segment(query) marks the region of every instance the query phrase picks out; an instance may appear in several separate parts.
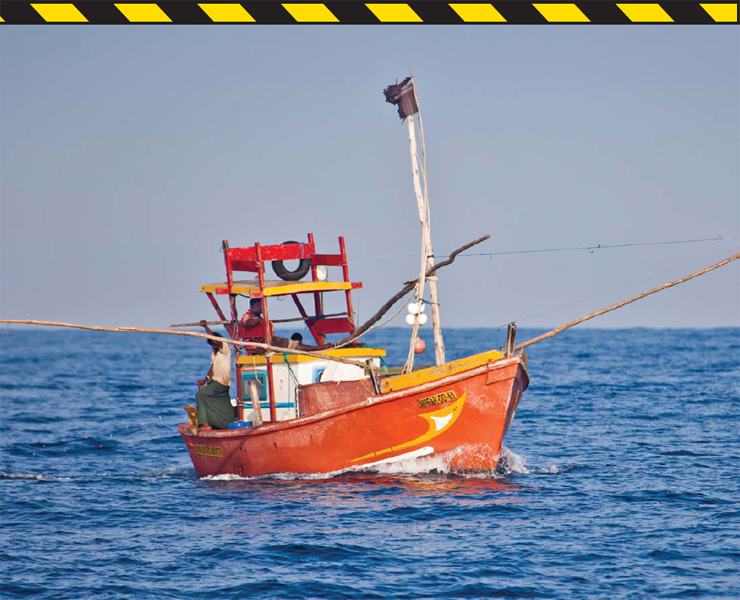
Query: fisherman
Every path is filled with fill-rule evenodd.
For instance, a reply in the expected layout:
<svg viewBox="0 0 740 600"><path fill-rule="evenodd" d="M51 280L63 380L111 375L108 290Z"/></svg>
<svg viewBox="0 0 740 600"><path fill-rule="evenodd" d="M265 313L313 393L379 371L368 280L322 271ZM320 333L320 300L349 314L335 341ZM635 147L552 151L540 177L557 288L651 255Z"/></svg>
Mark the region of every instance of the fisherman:
<svg viewBox="0 0 740 600"><path fill-rule="evenodd" d="M292 334L288 346L289 349L294 349L302 346L303 338L302 334L297 332Z"/></svg>
<svg viewBox="0 0 740 600"><path fill-rule="evenodd" d="M246 341L261 343L266 343L266 330L262 314L262 304L260 298L252 298L250 301L250 309L239 319L238 329L239 339ZM299 333L294 333L290 339L274 336L274 328L270 323L271 339L271 344L277 347L307 351L314 351L326 349L332 347L331 343L318 346L303 345L303 336ZM264 352L264 349L246 347L246 351L251 354L260 354Z"/></svg>
<svg viewBox="0 0 740 600"><path fill-rule="evenodd" d="M200 429L228 429L228 424L236 419L236 409L231 403L230 391L231 379L231 348L229 344L208 339L208 342L212 349L211 358L211 366L205 379L197 381L200 391L196 394L197 412L197 421ZM199 324L204 328L207 334L218 337L222 336L211 331L205 320L201 320Z"/></svg>
<svg viewBox="0 0 740 600"><path fill-rule="evenodd" d="M261 343L265 343L266 337L264 321L262 315L262 304L260 298L252 298L250 301L250 309L240 318L238 328L239 338L243 340ZM271 326L271 334L274 333Z"/></svg>
<svg viewBox="0 0 740 600"><path fill-rule="evenodd" d="M333 344L327 343L320 345L309 345L303 343L303 335L297 332L292 334L290 339L288 340L284 338L273 338L273 344L280 347L286 347L289 349L295 349L303 351L319 351L329 349L333 347Z"/></svg>

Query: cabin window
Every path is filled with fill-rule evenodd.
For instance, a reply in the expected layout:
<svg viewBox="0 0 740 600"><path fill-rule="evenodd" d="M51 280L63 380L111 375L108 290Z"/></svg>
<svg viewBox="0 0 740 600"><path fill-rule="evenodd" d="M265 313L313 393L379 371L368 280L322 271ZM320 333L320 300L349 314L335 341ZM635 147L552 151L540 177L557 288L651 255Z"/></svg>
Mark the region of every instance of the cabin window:
<svg viewBox="0 0 740 600"><path fill-rule="evenodd" d="M315 367L313 371L313 383L321 382L320 381L322 376L325 370L325 367Z"/></svg>
<svg viewBox="0 0 740 600"><path fill-rule="evenodd" d="M267 395L266 372L251 372L249 373L242 373L242 396L247 403L251 400L250 385L250 381L256 380L259 394L259 399L263 400L267 399Z"/></svg>

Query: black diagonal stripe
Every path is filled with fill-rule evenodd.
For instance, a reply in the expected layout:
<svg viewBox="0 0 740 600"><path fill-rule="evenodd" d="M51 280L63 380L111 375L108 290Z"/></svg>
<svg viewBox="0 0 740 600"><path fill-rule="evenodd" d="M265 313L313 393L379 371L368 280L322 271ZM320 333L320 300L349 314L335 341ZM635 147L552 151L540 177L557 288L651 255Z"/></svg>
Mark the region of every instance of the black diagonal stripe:
<svg viewBox="0 0 740 600"><path fill-rule="evenodd" d="M198 6L198 2L177 0L173 1L167 1L159 2L160 8L166 13L173 23L180 24L208 24L212 23L211 18Z"/></svg>
<svg viewBox="0 0 740 600"><path fill-rule="evenodd" d="M491 3L506 20L507 23L514 24L546 24L548 22L540 12L530 2L514 1L509 0L507 1L496 2L496 0L492 0Z"/></svg>
<svg viewBox="0 0 740 600"><path fill-rule="evenodd" d="M46 22L36 10L32 7L30 3L22 2L12 2L4 1L0 3L0 15L7 24L37 24Z"/></svg>
<svg viewBox="0 0 740 600"><path fill-rule="evenodd" d="M280 1L254 1L252 2L243 2L242 4L249 14L254 18L256 23L263 24L294 24L295 20L282 5Z"/></svg>
<svg viewBox="0 0 740 600"><path fill-rule="evenodd" d="M657 2L673 20L678 24L713 24L715 22L707 12L701 7L701 3L697 2L679 1L673 1L664 2Z"/></svg>
<svg viewBox="0 0 740 600"><path fill-rule="evenodd" d="M631 22L622 10L618 7L616 2L600 1L583 1L576 3L578 7L593 24L630 24Z"/></svg>
<svg viewBox="0 0 740 600"><path fill-rule="evenodd" d="M129 22L120 11L115 6L114 2L90 0L84 1L74 1L72 2L91 24L126 24Z"/></svg>
<svg viewBox="0 0 740 600"><path fill-rule="evenodd" d="M462 21L455 11L450 7L448 2L430 1L424 2L409 2L408 4L421 19L424 23L433 24L440 24L461 23Z"/></svg>
<svg viewBox="0 0 740 600"><path fill-rule="evenodd" d="M366 7L364 2L356 1L346 1L334 1L325 3L331 12L336 16L340 23L345 24L362 24L377 23L378 21L371 11Z"/></svg>

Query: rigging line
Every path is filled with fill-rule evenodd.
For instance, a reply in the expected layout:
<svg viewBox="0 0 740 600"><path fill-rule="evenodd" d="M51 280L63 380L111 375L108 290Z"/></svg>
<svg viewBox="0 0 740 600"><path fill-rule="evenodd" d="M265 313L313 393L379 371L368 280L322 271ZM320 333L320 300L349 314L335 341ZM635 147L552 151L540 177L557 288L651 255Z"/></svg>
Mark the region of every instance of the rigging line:
<svg viewBox="0 0 740 600"><path fill-rule="evenodd" d="M618 244L599 244L588 246L560 247L539 249L532 249L513 251L499 251L483 253L469 253L460 255L469 257L478 256L489 256L540 253L573 251L586 250L593 254L595 250L603 249L635 247L659 245L668 245L692 243L716 241L721 241L725 239L722 235L712 238L708 238L684 240L677 240L653 242L630 243Z"/></svg>
<svg viewBox="0 0 740 600"><path fill-rule="evenodd" d="M574 251L586 250L593 254L595 250L605 249L662 245L670 245L731 240L731 238L725 238L722 234L712 238L708 238L681 240L617 244L599 244L588 246L560 247L539 249L529 249L513 251L499 251L483 253L463 253L458 256L465 257L510 255L538 253ZM411 255L416 255L417 251L408 251L406 252L363 259L356 261L352 261L348 264L358 264L383 260ZM432 257L439 258L446 258L450 255L442 255L436 254Z"/></svg>
<svg viewBox="0 0 740 600"><path fill-rule="evenodd" d="M287 358L288 354L287 353L283 353L283 360L286 365L287 365L288 369L289 372L296 386L300 386L300 382L298 380L296 376L293 372L291 368Z"/></svg>
<svg viewBox="0 0 740 600"><path fill-rule="evenodd" d="M383 327L392 321L397 318L402 311L407 305L405 302L391 317L386 320L371 327L365 332L361 335L365 335L368 332L374 329Z"/></svg>
<svg viewBox="0 0 740 600"><path fill-rule="evenodd" d="M520 323L525 322L530 319L557 312L563 309L603 296L631 287L640 283L643 283L684 269L725 255L725 252L713 254L698 260L658 273L649 276L596 294L535 314L515 320ZM496 332L508 326L508 322L496 328ZM739 246L736 250L740 250Z"/></svg>
<svg viewBox="0 0 740 600"><path fill-rule="evenodd" d="M639 247L643 246L662 245L681 244L724 240L721 235L714 238L709 238L686 240L680 240L656 242L629 243L623 244L612 244L604 245L600 244L589 246L563 247L556 248L534 249L515 251L500 251L487 253L467 254L461 256L482 256L507 255L556 252L587 250L589 253L593 254L595 250L613 248Z"/></svg>
<svg viewBox="0 0 740 600"><path fill-rule="evenodd" d="M737 253L713 265L674 281L668 282L662 285L607 307L598 310L578 318L556 328L546 333L515 346L514 351L522 350L527 347L556 335L581 323L615 310L663 290L671 288L715 270L730 263L731 262L740 259L740 253Z"/></svg>

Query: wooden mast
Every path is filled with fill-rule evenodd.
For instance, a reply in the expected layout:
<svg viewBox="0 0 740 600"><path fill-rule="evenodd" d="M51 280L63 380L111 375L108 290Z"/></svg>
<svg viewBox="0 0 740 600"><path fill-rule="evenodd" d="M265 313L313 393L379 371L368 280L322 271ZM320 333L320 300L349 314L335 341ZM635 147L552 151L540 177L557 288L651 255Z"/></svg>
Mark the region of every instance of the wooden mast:
<svg viewBox="0 0 740 600"><path fill-rule="evenodd" d="M412 178L422 231L421 256L421 268L417 284L416 295L417 302L422 306L426 279L425 274L429 269L434 267L434 252L431 239L430 214L427 190L427 181L426 160L421 115L419 111L419 123L424 171L424 187L422 191L415 127L415 120L413 114L407 115L407 122L412 170ZM442 335L437 279L434 275L428 279L429 283L433 329L435 345L435 356L436 364L440 365L446 363L444 343ZM415 343L418 337L419 322L417 318L413 326L408 356L404 368L404 373L413 369ZM418 101L412 75L411 80L414 96L418 110Z"/></svg>
<svg viewBox="0 0 740 600"><path fill-rule="evenodd" d="M430 284L430 295L434 338L435 344L435 357L437 366L446 363L445 352L445 348L442 333L440 307L436 274L426 277ZM430 222L430 211L428 193L428 176L426 158L425 142L422 117L418 101L413 74L410 71L413 87L414 97L418 108L419 128L422 155L424 186L424 197L426 208L426 219L428 231L429 251L427 258L426 271L435 266L434 255L431 239Z"/></svg>

